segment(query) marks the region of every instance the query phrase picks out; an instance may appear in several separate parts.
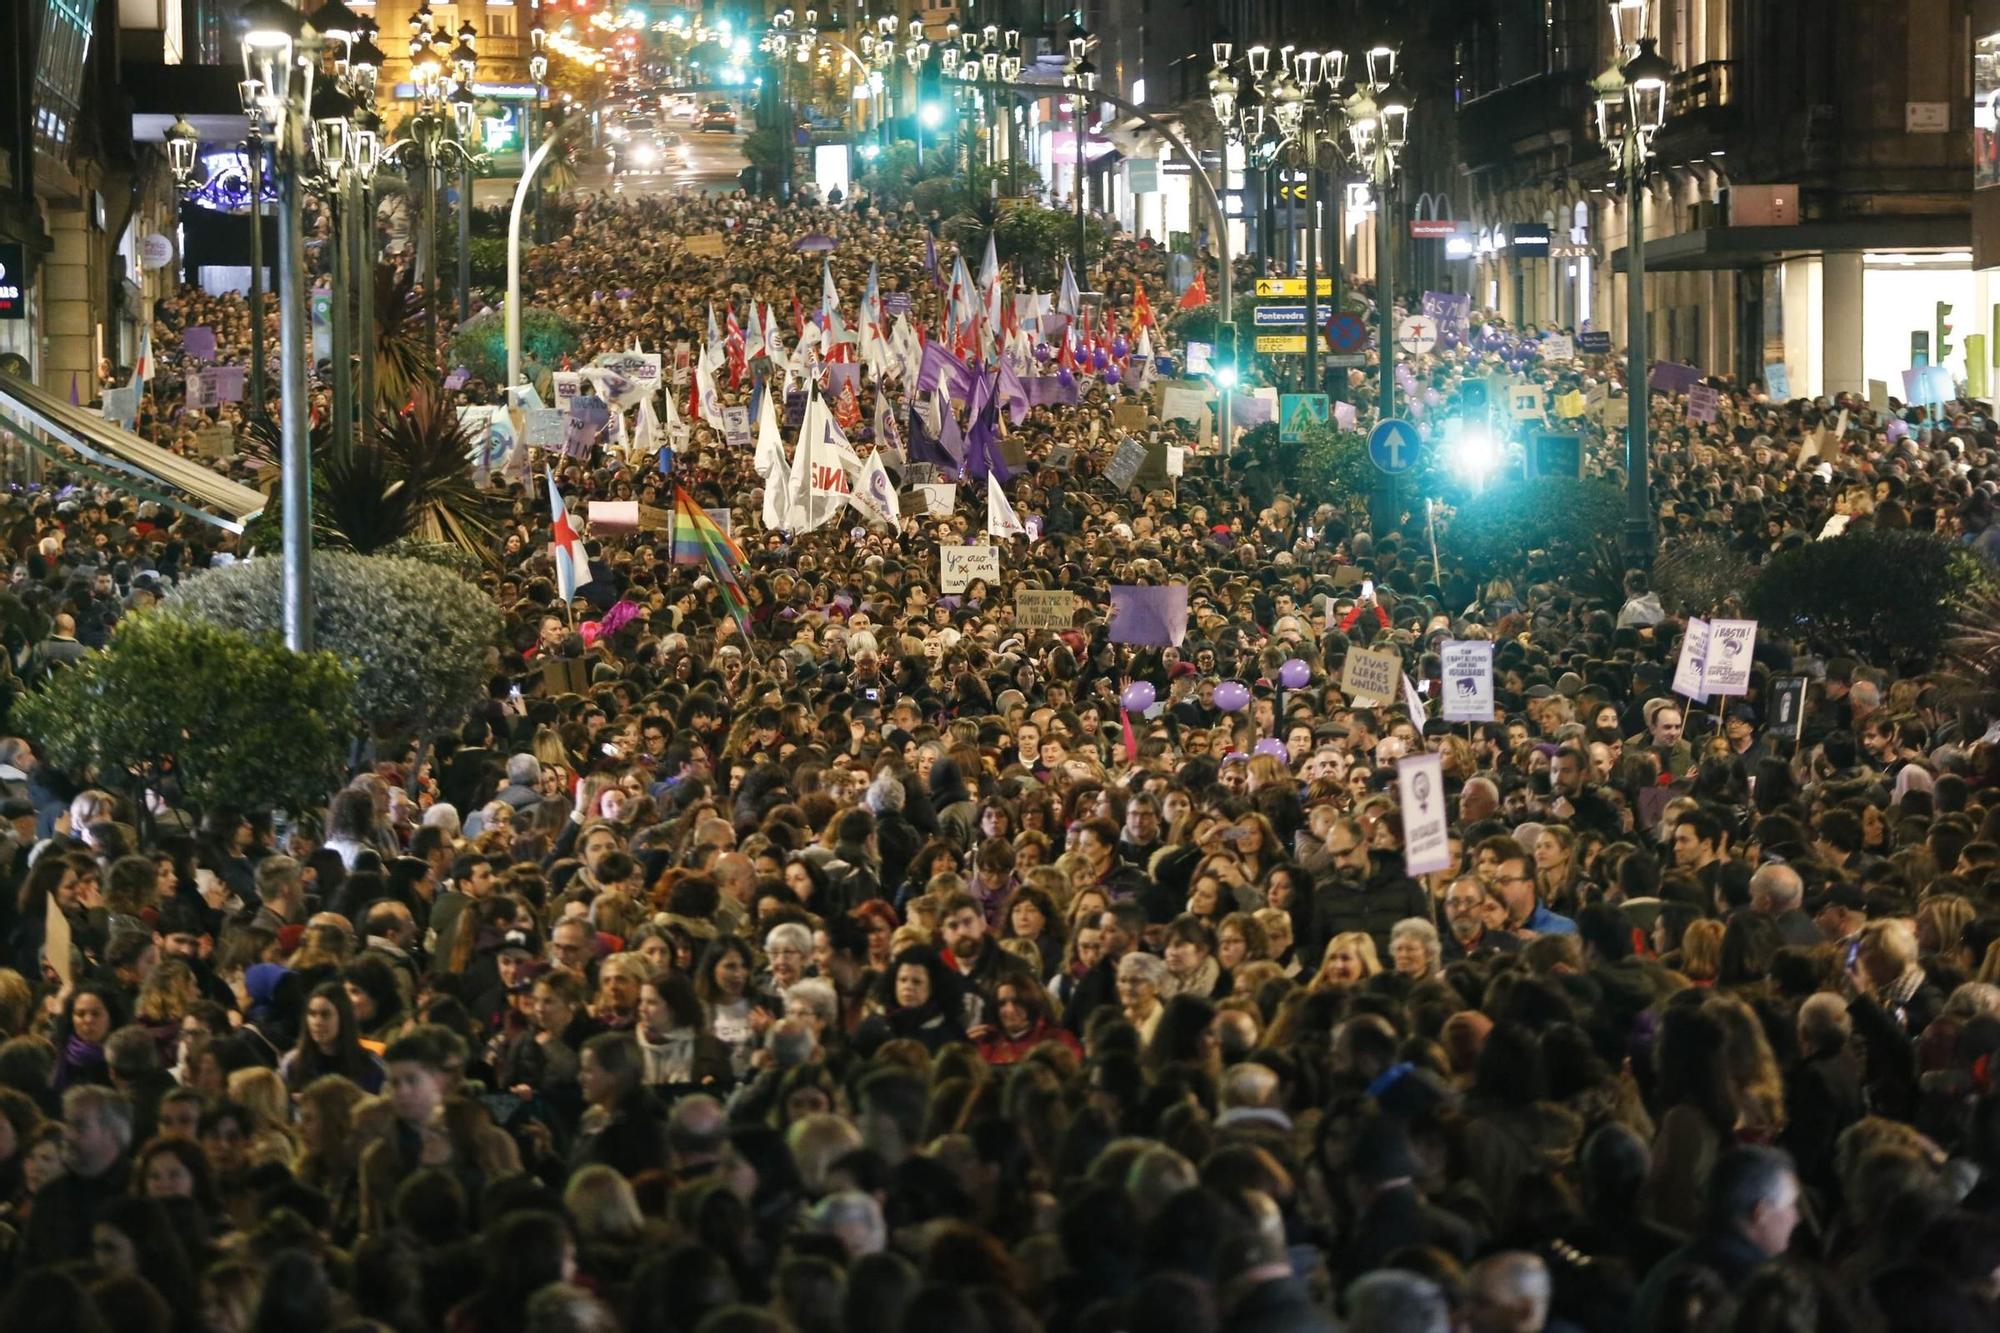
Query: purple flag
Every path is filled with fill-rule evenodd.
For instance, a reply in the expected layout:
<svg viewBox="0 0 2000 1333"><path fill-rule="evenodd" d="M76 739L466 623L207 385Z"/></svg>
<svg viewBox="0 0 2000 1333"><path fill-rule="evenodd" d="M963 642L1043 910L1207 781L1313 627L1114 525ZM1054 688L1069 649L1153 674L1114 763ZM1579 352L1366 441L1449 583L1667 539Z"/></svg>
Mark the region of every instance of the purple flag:
<svg viewBox="0 0 2000 1333"><path fill-rule="evenodd" d="M77 372L72 372L71 382L69 390L68 401L71 406L80 406Z"/></svg>
<svg viewBox="0 0 2000 1333"><path fill-rule="evenodd" d="M1663 362L1653 366L1648 379L1648 386L1651 390L1672 396L1684 394L1702 379L1702 371L1690 365Z"/></svg>
<svg viewBox="0 0 2000 1333"><path fill-rule="evenodd" d="M941 342L931 340L924 342L919 373L915 387L919 393L934 392L942 383L948 398L966 398L971 394L973 376L970 368Z"/></svg>
<svg viewBox="0 0 2000 1333"><path fill-rule="evenodd" d="M1110 642L1146 646L1179 646L1186 637L1188 590L1184 583L1165 586L1113 585L1111 589L1111 616L1109 624Z"/></svg>
<svg viewBox="0 0 2000 1333"><path fill-rule="evenodd" d="M938 439L926 430L922 416L913 406L907 415L907 457L911 463L932 465L941 469L957 470L959 458L948 453Z"/></svg>
<svg viewBox="0 0 2000 1333"><path fill-rule="evenodd" d="M592 394L584 394L571 398L566 425L563 453L569 458L588 458L610 421L610 407L604 400Z"/></svg>
<svg viewBox="0 0 2000 1333"><path fill-rule="evenodd" d="M1061 375L1031 376L1024 382L1031 405L1059 404L1075 405L1080 401L1080 393L1073 377L1066 383Z"/></svg>
<svg viewBox="0 0 2000 1333"><path fill-rule="evenodd" d="M213 361L216 354L216 336L211 326L195 325L184 329L182 335L182 346L187 355L196 359Z"/></svg>
<svg viewBox="0 0 2000 1333"><path fill-rule="evenodd" d="M955 469L962 466L966 455L966 442L954 412L948 406L943 414L939 444L951 461L950 466Z"/></svg>
<svg viewBox="0 0 2000 1333"><path fill-rule="evenodd" d="M1470 295L1425 291L1422 298L1422 312L1436 324L1439 347L1446 349L1455 348L1465 341L1469 323Z"/></svg>
<svg viewBox="0 0 2000 1333"><path fill-rule="evenodd" d="M1031 401L1022 379L1011 363L1003 357L998 375L998 391L1001 401L1006 404L1013 421L1017 427L1023 423L1030 409Z"/></svg>

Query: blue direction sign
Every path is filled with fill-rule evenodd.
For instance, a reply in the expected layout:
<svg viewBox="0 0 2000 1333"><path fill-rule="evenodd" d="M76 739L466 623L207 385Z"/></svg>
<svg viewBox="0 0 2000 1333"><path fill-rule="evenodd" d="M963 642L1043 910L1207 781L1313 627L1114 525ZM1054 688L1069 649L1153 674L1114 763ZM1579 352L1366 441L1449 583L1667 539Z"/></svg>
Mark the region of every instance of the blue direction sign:
<svg viewBox="0 0 2000 1333"><path fill-rule="evenodd" d="M1306 305L1302 302L1295 304L1259 304L1255 306L1253 322L1256 327L1292 327L1303 328L1306 322Z"/></svg>
<svg viewBox="0 0 2000 1333"><path fill-rule="evenodd" d="M1329 349L1338 353L1358 352L1365 347L1368 337L1367 327L1359 317L1349 312L1334 313L1325 323L1325 338Z"/></svg>
<svg viewBox="0 0 2000 1333"><path fill-rule="evenodd" d="M1389 418L1377 424L1369 435L1368 447L1371 460L1377 468L1389 475L1399 475L1411 469L1416 463L1421 444L1417 429L1407 419Z"/></svg>

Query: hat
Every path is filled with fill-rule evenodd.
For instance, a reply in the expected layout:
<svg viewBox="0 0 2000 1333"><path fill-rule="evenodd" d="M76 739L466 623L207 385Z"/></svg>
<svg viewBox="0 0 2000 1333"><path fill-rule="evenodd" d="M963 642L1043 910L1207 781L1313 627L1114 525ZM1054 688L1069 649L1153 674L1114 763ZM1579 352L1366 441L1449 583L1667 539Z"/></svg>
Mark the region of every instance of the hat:
<svg viewBox="0 0 2000 1333"><path fill-rule="evenodd" d="M1175 663L1168 673L1169 682L1178 679L1196 674L1197 669L1192 663L1185 661L1180 661ZM29 813L33 813L32 806Z"/></svg>
<svg viewBox="0 0 2000 1333"><path fill-rule="evenodd" d="M0 819L10 820L35 817L39 813L33 803L24 798L14 797L0 800Z"/></svg>
<svg viewBox="0 0 2000 1333"><path fill-rule="evenodd" d="M1556 690L1563 695L1572 698L1580 691L1584 683L1582 677L1575 672L1569 671L1562 674L1556 682Z"/></svg>
<svg viewBox="0 0 2000 1333"><path fill-rule="evenodd" d="M1730 709L1728 715L1730 720L1754 723L1758 720L1756 709L1751 705L1739 703Z"/></svg>
<svg viewBox="0 0 2000 1333"><path fill-rule="evenodd" d="M499 952L504 955L511 952L533 956L535 951L527 932L519 929L512 929L504 934Z"/></svg>
<svg viewBox="0 0 2000 1333"><path fill-rule="evenodd" d="M1860 886L1846 883L1834 883L1820 893L1810 897L1805 901L1808 912L1815 915L1831 906L1837 906L1850 911L1865 911L1867 904L1867 895Z"/></svg>

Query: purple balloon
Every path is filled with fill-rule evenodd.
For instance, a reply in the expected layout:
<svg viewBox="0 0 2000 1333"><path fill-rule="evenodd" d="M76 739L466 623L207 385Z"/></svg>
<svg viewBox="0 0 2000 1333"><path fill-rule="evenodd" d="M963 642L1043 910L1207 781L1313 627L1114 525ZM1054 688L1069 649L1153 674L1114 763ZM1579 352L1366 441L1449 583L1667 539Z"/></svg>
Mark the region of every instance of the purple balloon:
<svg viewBox="0 0 2000 1333"><path fill-rule="evenodd" d="M1267 737L1258 741L1253 750L1253 754L1269 756L1283 763L1288 763L1290 757L1284 742L1274 738Z"/></svg>
<svg viewBox="0 0 2000 1333"><path fill-rule="evenodd" d="M1111 345L1111 351L1113 356L1121 359L1127 356L1131 347L1124 335L1116 336Z"/></svg>
<svg viewBox="0 0 2000 1333"><path fill-rule="evenodd" d="M1053 359L1055 355L1054 349L1045 342L1038 342L1034 348L1033 355L1037 361L1045 363Z"/></svg>
<svg viewBox="0 0 2000 1333"><path fill-rule="evenodd" d="M1104 370L1109 361L1109 356L1104 348L1098 347L1092 353L1091 363L1094 369L1100 372Z"/></svg>
<svg viewBox="0 0 2000 1333"><path fill-rule="evenodd" d="M1126 686L1121 695L1122 707L1129 713L1143 713L1155 704L1157 696L1155 687L1149 681L1135 680Z"/></svg>
<svg viewBox="0 0 2000 1333"><path fill-rule="evenodd" d="M1115 363L1104 367L1103 378L1107 384L1116 385L1122 380L1122 372Z"/></svg>
<svg viewBox="0 0 2000 1333"><path fill-rule="evenodd" d="M1066 390L1073 389L1076 383L1073 373L1066 367L1059 367L1057 375L1059 384Z"/></svg>
<svg viewBox="0 0 2000 1333"><path fill-rule="evenodd" d="M1293 658L1282 663L1279 673L1280 682L1285 688L1295 690L1305 687L1311 679L1311 667L1303 659Z"/></svg>
<svg viewBox="0 0 2000 1333"><path fill-rule="evenodd" d="M1236 712L1244 708L1250 702L1250 690L1239 681L1229 680L1218 684L1212 694L1215 706L1225 712Z"/></svg>

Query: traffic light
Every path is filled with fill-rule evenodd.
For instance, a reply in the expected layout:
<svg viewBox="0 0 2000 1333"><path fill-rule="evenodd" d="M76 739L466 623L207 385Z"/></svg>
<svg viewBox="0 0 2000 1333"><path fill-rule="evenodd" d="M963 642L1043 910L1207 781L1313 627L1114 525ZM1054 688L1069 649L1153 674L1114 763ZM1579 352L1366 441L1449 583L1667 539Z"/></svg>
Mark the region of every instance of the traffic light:
<svg viewBox="0 0 2000 1333"><path fill-rule="evenodd" d="M1239 380L1237 331L1233 323L1219 323L1217 329L1215 351L1212 364L1215 383L1222 389L1233 389Z"/></svg>
<svg viewBox="0 0 2000 1333"><path fill-rule="evenodd" d="M1954 350L1948 339L1954 328L1948 319L1953 309L1953 304L1939 300L1935 305L1935 333L1934 337L1935 363L1942 365Z"/></svg>

